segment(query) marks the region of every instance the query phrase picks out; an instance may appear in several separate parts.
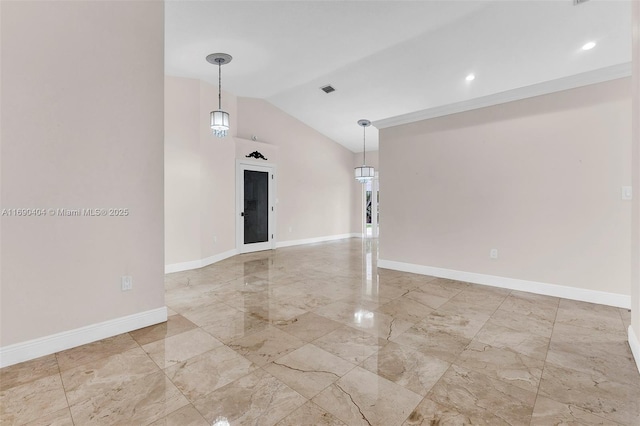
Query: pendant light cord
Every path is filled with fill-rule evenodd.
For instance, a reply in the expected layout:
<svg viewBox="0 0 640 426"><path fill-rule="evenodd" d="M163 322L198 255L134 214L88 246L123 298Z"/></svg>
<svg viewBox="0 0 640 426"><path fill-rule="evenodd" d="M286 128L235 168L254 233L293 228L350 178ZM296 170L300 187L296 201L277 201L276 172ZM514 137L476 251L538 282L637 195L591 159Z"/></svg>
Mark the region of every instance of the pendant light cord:
<svg viewBox="0 0 640 426"><path fill-rule="evenodd" d="M219 67L219 110L221 110L221 66L222 60L220 59L217 60Z"/></svg>
<svg viewBox="0 0 640 426"><path fill-rule="evenodd" d="M366 126L363 126L363 166L366 165Z"/></svg>

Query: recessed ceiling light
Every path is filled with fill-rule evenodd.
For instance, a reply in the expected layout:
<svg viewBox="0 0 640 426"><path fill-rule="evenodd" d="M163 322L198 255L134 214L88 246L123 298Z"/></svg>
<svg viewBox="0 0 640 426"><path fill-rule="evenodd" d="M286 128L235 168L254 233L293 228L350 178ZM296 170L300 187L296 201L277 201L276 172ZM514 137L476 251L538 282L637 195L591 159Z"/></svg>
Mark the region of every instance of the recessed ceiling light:
<svg viewBox="0 0 640 426"><path fill-rule="evenodd" d="M596 43L594 42L588 42L582 46L582 50L589 50L593 49L596 45Z"/></svg>
<svg viewBox="0 0 640 426"><path fill-rule="evenodd" d="M470 74L466 76L465 80L468 81L473 81L475 79L475 75L474 74Z"/></svg>

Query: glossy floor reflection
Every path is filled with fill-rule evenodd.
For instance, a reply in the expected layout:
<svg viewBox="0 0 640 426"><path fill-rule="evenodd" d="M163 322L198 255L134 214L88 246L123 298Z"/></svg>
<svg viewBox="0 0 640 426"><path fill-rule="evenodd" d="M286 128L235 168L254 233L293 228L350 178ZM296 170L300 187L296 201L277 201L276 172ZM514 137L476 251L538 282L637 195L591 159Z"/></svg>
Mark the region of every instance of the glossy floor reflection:
<svg viewBox="0 0 640 426"><path fill-rule="evenodd" d="M83 425L104 424L135 425L410 425L544 425L567 424L594 425L640 425L640 379L625 337L631 314L625 310L377 268L375 242L350 239L237 256L199 270L166 275L166 301L170 315L168 322L0 370L0 424L5 425Z"/></svg>

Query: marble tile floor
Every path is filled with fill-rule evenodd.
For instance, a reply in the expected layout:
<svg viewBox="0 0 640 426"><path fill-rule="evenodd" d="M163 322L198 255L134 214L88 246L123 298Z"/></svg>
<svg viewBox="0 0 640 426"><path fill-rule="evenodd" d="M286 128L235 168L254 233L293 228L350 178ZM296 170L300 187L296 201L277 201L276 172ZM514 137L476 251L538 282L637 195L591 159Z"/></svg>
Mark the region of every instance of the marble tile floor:
<svg viewBox="0 0 640 426"><path fill-rule="evenodd" d="M0 424L6 425L325 425L640 425L640 378L625 337L631 313L622 309L376 268L376 242L369 240L351 239L240 255L202 269L166 275L165 288L170 317L166 323L127 333L0 370Z"/></svg>

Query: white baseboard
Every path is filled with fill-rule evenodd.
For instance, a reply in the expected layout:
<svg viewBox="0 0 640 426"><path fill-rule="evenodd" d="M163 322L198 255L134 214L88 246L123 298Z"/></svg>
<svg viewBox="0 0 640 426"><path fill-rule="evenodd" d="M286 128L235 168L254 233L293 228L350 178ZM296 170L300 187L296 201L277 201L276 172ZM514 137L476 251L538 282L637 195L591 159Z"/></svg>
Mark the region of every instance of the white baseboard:
<svg viewBox="0 0 640 426"><path fill-rule="evenodd" d="M234 249L203 259L165 265L165 274L179 272L201 268L239 254L238 249ZM356 238L362 238L362 233L349 233L347 234L340 234L328 236L304 239L284 241L276 243L276 248L279 248L323 242L355 237Z"/></svg>
<svg viewBox="0 0 640 426"><path fill-rule="evenodd" d="M172 273L201 268L223 260L236 255L239 253L237 249L233 249L225 252L202 259L193 261L184 262L165 265L165 273Z"/></svg>
<svg viewBox="0 0 640 426"><path fill-rule="evenodd" d="M628 341L639 372L640 372L640 341L637 334L633 330L632 326L628 326Z"/></svg>
<svg viewBox="0 0 640 426"><path fill-rule="evenodd" d="M163 307L91 325L55 334L0 348L0 368L37 358L113 336L163 322L167 320L167 308Z"/></svg>
<svg viewBox="0 0 640 426"><path fill-rule="evenodd" d="M301 245L337 240L355 237L360 239L362 234L358 233L347 233L345 234L340 234L313 238L294 240L285 241L281 241L276 243L276 248L280 248Z"/></svg>
<svg viewBox="0 0 640 426"><path fill-rule="evenodd" d="M400 271L451 279L485 285L563 298L630 309L631 304L631 297L626 295L552 284L517 279L483 274L433 267L379 259L378 267Z"/></svg>

